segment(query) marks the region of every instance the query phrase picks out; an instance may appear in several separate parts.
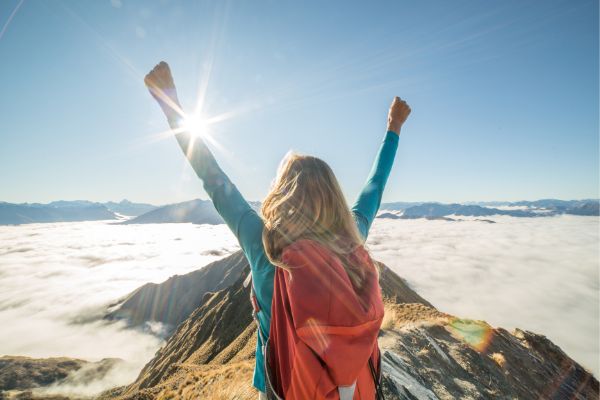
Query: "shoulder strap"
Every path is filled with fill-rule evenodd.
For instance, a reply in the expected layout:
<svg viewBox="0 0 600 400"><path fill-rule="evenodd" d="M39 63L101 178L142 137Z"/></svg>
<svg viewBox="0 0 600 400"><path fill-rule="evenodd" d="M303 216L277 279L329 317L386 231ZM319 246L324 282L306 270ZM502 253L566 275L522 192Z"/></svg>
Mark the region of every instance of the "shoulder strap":
<svg viewBox="0 0 600 400"><path fill-rule="evenodd" d="M376 371L373 365L372 358L369 358L369 365L372 376L374 381L376 392L376 400L386 400L381 386L381 355L379 352L378 363L378 368Z"/></svg>
<svg viewBox="0 0 600 400"><path fill-rule="evenodd" d="M257 325L258 338L263 356L263 365L265 376L265 392L267 400L284 400L278 396L273 387L271 380L272 377L271 370L268 358L269 356L269 337L263 333L258 319L257 314L260 310L260 308L255 293L252 277L252 273L251 270L244 282L244 287L248 287L251 282L252 284L250 287L250 300L253 308L252 315Z"/></svg>

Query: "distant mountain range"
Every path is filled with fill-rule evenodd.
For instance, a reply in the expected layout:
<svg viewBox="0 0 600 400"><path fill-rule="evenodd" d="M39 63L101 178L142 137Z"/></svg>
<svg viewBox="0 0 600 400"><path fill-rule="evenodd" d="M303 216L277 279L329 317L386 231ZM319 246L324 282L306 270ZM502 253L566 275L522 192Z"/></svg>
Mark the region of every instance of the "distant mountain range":
<svg viewBox="0 0 600 400"><path fill-rule="evenodd" d="M598 203L600 199L563 200L557 199L539 199L541 200L529 201L524 200L515 202L505 201L479 201L481 202L469 201L458 203L464 205L476 205L486 207L524 207L546 209L552 210L565 209L583 205L587 203ZM413 206L425 204L443 204L443 203L432 201L426 201L422 202L397 202L381 203L381 210L403 210Z"/></svg>
<svg viewBox="0 0 600 400"><path fill-rule="evenodd" d="M118 203L114 202L110 202L102 203L111 211L122 215L129 216L138 216L144 214L157 208L157 206L145 203L134 203L127 200L123 200Z"/></svg>
<svg viewBox="0 0 600 400"><path fill-rule="evenodd" d="M224 222L211 201L197 199L190 201L163 206L155 209L132 219L122 222L125 224L138 224L161 223L184 223L207 224L222 224Z"/></svg>
<svg viewBox="0 0 600 400"><path fill-rule="evenodd" d="M81 204L70 206L56 206L49 204L45 205L39 204L22 204L0 203L0 225L11 225L33 223L68 222L80 221L103 220L109 220L118 218L116 214L109 210L103 205L98 203L94 204Z"/></svg>
<svg viewBox="0 0 600 400"><path fill-rule="evenodd" d="M434 202L416 203L383 203L380 210L389 211L380 214L379 218L407 219L422 218L451 220L448 215L467 216L481 216L504 215L516 217L532 217L549 216L561 214L566 214L590 216L600 216L600 201L591 199L581 200L569 200L544 199L535 201L503 202L484 202L489 206L484 206L474 203L462 204L458 203L446 204ZM502 209L491 207L492 203L497 207L506 207Z"/></svg>
<svg viewBox="0 0 600 400"><path fill-rule="evenodd" d="M149 212L132 219L122 222L126 224L171 223L217 224L222 224L224 221L215 208L211 200L207 200L196 199L190 201L163 206L155 209ZM250 202L251 207L258 211L260 206L260 202Z"/></svg>
<svg viewBox="0 0 600 400"><path fill-rule="evenodd" d="M521 210L505 210L494 208L475 205L449 204L433 203L426 203L409 207L403 210L391 210L391 212L383 212L378 215L377 218L402 219L414 219L418 218L435 219L441 219L449 221L454 221L455 219L448 217L449 215L462 216L472 216L476 217L498 215L507 215L515 217L530 217L547 216L551 214L537 211Z"/></svg>
<svg viewBox="0 0 600 400"><path fill-rule="evenodd" d="M45 204L37 203L22 203L18 204L12 203L0 202L0 225L12 225L34 223L69 222L84 221L107 220L116 220L124 217L121 216L136 216L147 212L156 208L156 206L143 203L133 203L127 200L123 200L118 203L113 202L101 203L93 202L85 200L65 201L60 200Z"/></svg>
<svg viewBox="0 0 600 400"><path fill-rule="evenodd" d="M62 222L104 220L117 220L133 217L122 222L126 224L172 223L219 224L224 222L210 200L197 199L163 206L157 206L144 203L134 203L129 201L98 203L83 200L71 201L57 201L46 204L32 203L23 203L19 204L0 202L0 225L52 222ZM504 215L516 217L535 217L565 214L588 216L600 216L600 202L596 199L573 200L541 199L534 201L502 202L471 202L446 204L435 202L398 202L382 203L379 218L410 219L419 218L454 220L449 215L464 216L481 216ZM261 202L250 202L251 206L259 212Z"/></svg>

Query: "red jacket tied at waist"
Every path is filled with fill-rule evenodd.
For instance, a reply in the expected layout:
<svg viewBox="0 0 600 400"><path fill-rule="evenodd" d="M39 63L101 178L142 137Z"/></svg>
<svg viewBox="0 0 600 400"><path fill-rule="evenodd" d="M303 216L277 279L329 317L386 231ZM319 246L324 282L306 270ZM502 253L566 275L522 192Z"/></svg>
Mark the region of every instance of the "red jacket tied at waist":
<svg viewBox="0 0 600 400"><path fill-rule="evenodd" d="M358 257L366 272L364 284L358 291L354 288L339 258L327 248L313 240L301 239L283 249L282 260L291 270L277 269L275 275L270 332L270 363L273 373L273 384L278 394L288 400L299 399L339 399L338 386L349 386L356 383L353 399L375 399L375 387L369 364L369 357L377 369L379 358L377 338L384 314L384 310L376 268L365 249L361 246L355 250L353 256Z"/></svg>

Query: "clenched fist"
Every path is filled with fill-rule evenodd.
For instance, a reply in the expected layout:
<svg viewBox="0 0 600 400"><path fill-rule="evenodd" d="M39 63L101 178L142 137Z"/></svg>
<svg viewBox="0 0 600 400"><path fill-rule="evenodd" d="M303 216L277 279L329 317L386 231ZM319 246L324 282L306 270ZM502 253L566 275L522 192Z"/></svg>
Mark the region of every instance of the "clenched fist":
<svg viewBox="0 0 600 400"><path fill-rule="evenodd" d="M388 117L388 131L391 131L399 135L401 127L408 117L411 111L411 110L407 103L403 100L396 96L393 101L390 107Z"/></svg>
<svg viewBox="0 0 600 400"><path fill-rule="evenodd" d="M144 81L151 94L157 101L161 107L167 118L172 119L183 114L180 107L175 86L168 63L162 61L153 68L145 77Z"/></svg>

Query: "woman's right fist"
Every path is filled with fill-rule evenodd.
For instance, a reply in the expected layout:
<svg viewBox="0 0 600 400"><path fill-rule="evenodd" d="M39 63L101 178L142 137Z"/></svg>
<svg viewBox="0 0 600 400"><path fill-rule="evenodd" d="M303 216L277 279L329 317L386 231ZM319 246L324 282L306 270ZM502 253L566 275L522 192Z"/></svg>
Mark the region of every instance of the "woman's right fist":
<svg viewBox="0 0 600 400"><path fill-rule="evenodd" d="M388 119L388 131L391 131L399 135L401 127L408 117L411 111L411 110L407 103L403 100L396 96L393 100L389 110Z"/></svg>
<svg viewBox="0 0 600 400"><path fill-rule="evenodd" d="M163 110L167 117L173 116L177 114L181 114L181 108L180 108L176 90L169 66L166 62L163 61L158 64L146 75L144 80L145 84L152 95L157 101Z"/></svg>

